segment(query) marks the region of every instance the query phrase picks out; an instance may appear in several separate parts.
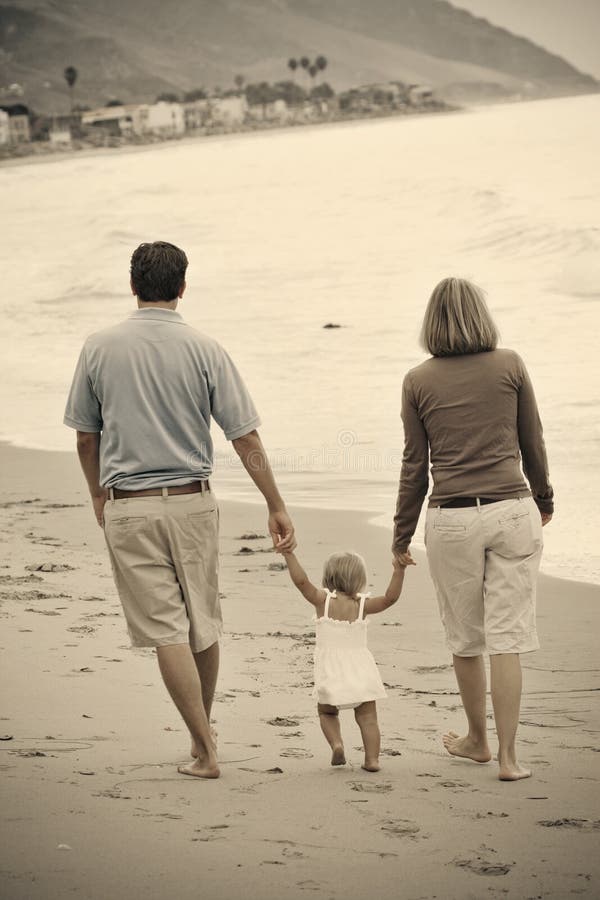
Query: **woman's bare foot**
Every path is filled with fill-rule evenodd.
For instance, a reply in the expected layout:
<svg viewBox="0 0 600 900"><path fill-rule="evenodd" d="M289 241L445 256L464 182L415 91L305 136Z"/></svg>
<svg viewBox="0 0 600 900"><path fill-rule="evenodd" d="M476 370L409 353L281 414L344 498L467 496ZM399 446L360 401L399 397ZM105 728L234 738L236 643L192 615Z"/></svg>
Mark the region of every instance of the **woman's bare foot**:
<svg viewBox="0 0 600 900"><path fill-rule="evenodd" d="M345 754L343 745L337 745L332 748L333 752L332 751L331 766L341 766L346 764Z"/></svg>
<svg viewBox="0 0 600 900"><path fill-rule="evenodd" d="M218 733L215 727L210 726L210 732L214 749L216 753L217 749ZM192 739L190 754L194 759L198 758L199 754L197 746L194 740Z"/></svg>
<svg viewBox="0 0 600 900"><path fill-rule="evenodd" d="M526 778L531 777L532 771L523 767L516 761L508 761L505 763L500 762L499 779L503 781L514 781Z"/></svg>
<svg viewBox="0 0 600 900"><path fill-rule="evenodd" d="M366 758L364 762L361 767L364 770L370 772L376 772L380 770L379 760L375 759L371 760Z"/></svg>
<svg viewBox="0 0 600 900"><path fill-rule="evenodd" d="M460 737L455 731L451 731L443 735L442 741L444 746L448 753L454 756L470 759L479 763L488 763L492 758L487 741L477 743L468 736Z"/></svg>
<svg viewBox="0 0 600 900"><path fill-rule="evenodd" d="M203 760L195 759L193 763L178 767L178 773L202 778L213 779L220 777L220 770L216 762L205 758Z"/></svg>

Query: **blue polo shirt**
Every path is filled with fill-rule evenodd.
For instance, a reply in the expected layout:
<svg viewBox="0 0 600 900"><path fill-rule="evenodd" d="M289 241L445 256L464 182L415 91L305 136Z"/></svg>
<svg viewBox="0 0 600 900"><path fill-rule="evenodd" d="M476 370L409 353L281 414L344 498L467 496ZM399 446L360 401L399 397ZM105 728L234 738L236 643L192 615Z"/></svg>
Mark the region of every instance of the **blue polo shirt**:
<svg viewBox="0 0 600 900"><path fill-rule="evenodd" d="M135 311L123 322L95 333L87 339L79 357L65 411L64 424L79 431L101 433L100 454L100 481L103 486L133 490L183 484L208 478L212 472L213 450L210 428L211 416L223 430L228 441L241 437L261 425L257 411L237 369L226 352L217 342L188 325L179 313L173 310L147 307Z"/></svg>

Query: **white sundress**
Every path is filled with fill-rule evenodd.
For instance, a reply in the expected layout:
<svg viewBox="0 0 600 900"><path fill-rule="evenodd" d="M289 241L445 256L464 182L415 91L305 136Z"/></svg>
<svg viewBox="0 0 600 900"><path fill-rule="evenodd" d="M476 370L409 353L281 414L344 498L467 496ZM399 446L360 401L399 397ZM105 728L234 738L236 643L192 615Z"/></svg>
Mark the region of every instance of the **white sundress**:
<svg viewBox="0 0 600 900"><path fill-rule="evenodd" d="M314 668L315 694L319 703L344 708L353 708L364 702L382 699L387 696L373 656L367 645L367 621L364 617L364 606L368 595L359 594L360 601L359 614L354 622L329 618L330 599L336 597L336 593L327 591L323 616L316 619L316 642L314 658Z"/></svg>

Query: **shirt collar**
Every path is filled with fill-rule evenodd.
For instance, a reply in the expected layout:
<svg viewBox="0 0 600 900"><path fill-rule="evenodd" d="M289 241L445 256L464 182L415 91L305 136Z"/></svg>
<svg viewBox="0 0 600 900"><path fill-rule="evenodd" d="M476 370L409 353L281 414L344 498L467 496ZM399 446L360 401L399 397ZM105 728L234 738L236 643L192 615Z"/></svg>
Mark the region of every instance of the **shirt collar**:
<svg viewBox="0 0 600 900"><path fill-rule="evenodd" d="M184 320L181 314L175 310L168 309L161 307L154 308L146 307L141 309L137 309L131 312L129 318L143 320L152 320L176 323L185 324Z"/></svg>

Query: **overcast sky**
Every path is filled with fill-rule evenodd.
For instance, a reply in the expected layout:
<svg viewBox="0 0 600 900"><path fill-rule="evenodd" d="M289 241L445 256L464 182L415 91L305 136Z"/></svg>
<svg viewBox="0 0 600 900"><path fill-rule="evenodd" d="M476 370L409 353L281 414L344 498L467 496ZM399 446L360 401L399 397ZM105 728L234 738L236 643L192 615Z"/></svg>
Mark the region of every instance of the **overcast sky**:
<svg viewBox="0 0 600 900"><path fill-rule="evenodd" d="M468 10L515 33L529 38L548 50L564 57L582 71L600 79L600 0L453 0L454 5Z"/></svg>

